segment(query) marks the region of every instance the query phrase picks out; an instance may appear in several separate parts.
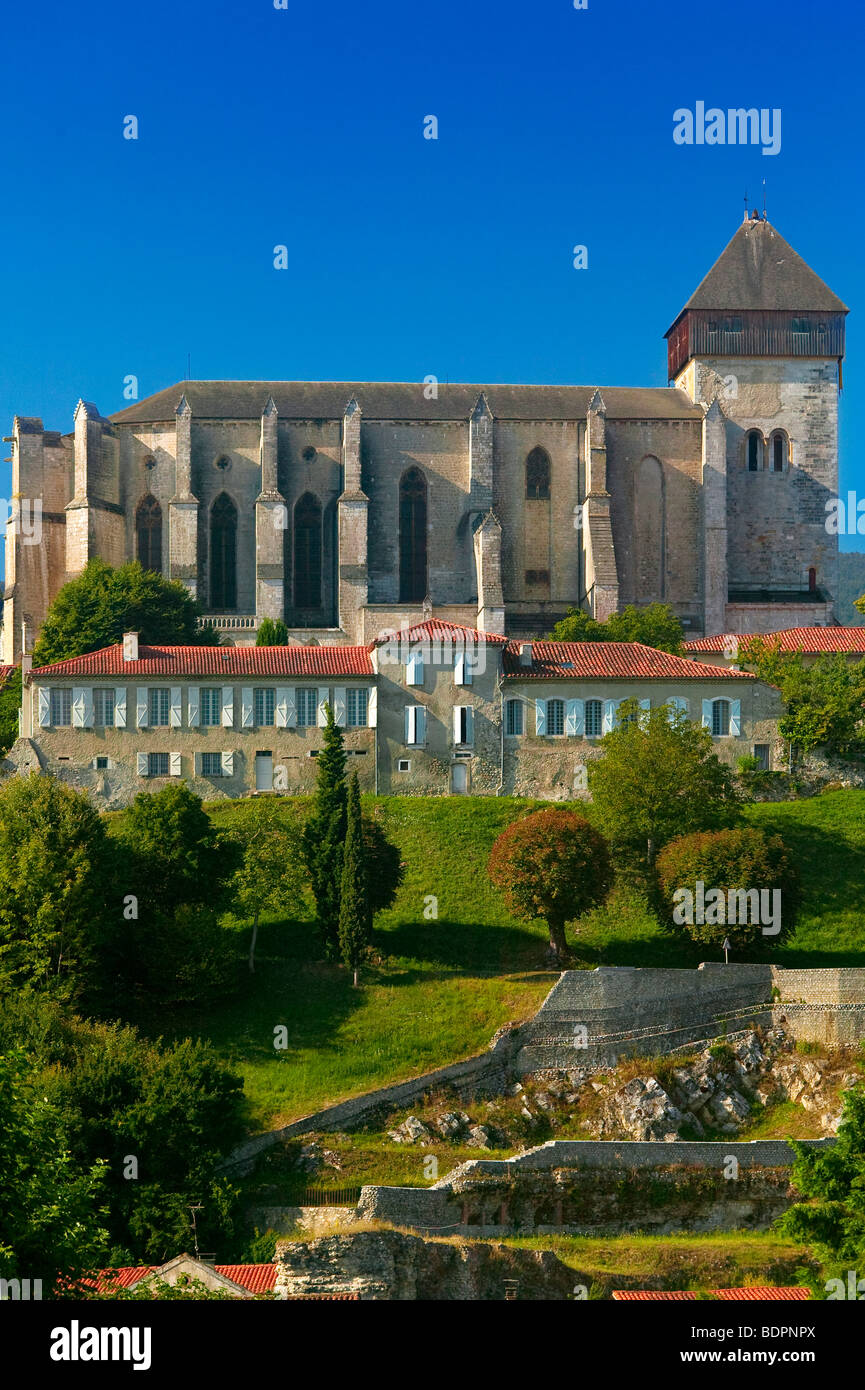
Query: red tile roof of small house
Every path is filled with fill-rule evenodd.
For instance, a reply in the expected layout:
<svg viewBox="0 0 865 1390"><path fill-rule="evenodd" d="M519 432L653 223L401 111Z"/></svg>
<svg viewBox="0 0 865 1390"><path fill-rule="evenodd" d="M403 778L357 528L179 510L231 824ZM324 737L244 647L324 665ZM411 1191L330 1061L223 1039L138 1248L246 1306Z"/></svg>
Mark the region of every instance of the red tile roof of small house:
<svg viewBox="0 0 865 1390"><path fill-rule="evenodd" d="M729 633L690 640L684 643L686 651L695 653L704 652L722 653L731 649L735 651L754 637L759 637L766 643L778 646L780 650L787 652L801 651L807 654L840 652L865 655L865 627L824 627L816 626L785 629L763 634Z"/></svg>
<svg viewBox="0 0 865 1390"><path fill-rule="evenodd" d="M385 629L367 646L370 651L383 644L395 641L414 643L421 643L425 641L460 641L473 645L481 645L485 643L504 646L508 641L503 635L484 631L465 625L438 618L431 618L404 628Z"/></svg>
<svg viewBox="0 0 865 1390"><path fill-rule="evenodd" d="M681 680L755 679L751 673L731 670L677 656L634 642L558 642L536 641L531 643L509 642L504 654L504 674L509 677L540 679L602 679ZM520 664L520 647L531 645L532 661L530 667Z"/></svg>
<svg viewBox="0 0 865 1390"><path fill-rule="evenodd" d="M215 1272L253 1294L268 1292L274 1288L277 1274L276 1266L272 1263L243 1265L233 1264L228 1265L216 1264L212 1266ZM100 1292L108 1292L113 1287L130 1288L149 1276L159 1272L160 1266L148 1266L126 1267L101 1271L96 1282Z"/></svg>
<svg viewBox="0 0 865 1390"><path fill-rule="evenodd" d="M298 644L258 647L160 646L140 645L138 661L124 661L122 642L88 654L33 669L30 676L38 679L107 676L168 678L175 677L289 677L293 678L344 677L371 677L373 671L368 649L356 646L315 646Z"/></svg>
<svg viewBox="0 0 865 1390"><path fill-rule="evenodd" d="M7 681L16 668L15 665L0 665L0 690L3 689Z"/></svg>
<svg viewBox="0 0 865 1390"><path fill-rule="evenodd" d="M708 1290L712 1297L721 1301L804 1301L810 1299L810 1290L802 1287L744 1287ZM611 1294L614 1301L698 1301L698 1295L692 1291L622 1290L616 1290Z"/></svg>

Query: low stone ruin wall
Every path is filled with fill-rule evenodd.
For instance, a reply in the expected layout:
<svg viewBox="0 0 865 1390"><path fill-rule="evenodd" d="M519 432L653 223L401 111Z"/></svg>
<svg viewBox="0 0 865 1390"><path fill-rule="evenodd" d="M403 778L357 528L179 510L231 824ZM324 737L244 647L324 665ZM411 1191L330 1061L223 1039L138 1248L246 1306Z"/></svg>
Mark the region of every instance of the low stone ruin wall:
<svg viewBox="0 0 865 1390"><path fill-rule="evenodd" d="M553 1141L512 1159L468 1161L429 1189L370 1186L363 1188L356 1215L432 1235L500 1236L531 1232L609 1235L638 1231L660 1234L682 1231L705 1232L739 1229L766 1230L794 1199L789 1180L794 1155L786 1142L773 1141L652 1143L588 1141ZM820 1149L834 1140L812 1141Z"/></svg>

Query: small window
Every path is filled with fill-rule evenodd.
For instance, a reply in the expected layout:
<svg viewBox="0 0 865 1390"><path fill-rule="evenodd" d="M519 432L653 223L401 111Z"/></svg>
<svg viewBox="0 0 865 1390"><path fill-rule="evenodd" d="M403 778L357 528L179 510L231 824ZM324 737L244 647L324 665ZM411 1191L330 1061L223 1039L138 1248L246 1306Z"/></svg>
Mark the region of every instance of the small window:
<svg viewBox="0 0 865 1390"><path fill-rule="evenodd" d="M411 762L407 759L399 759L397 763L397 770L400 772L406 773L410 771L411 767Z"/></svg>
<svg viewBox="0 0 865 1390"><path fill-rule="evenodd" d="M724 332L737 334L742 332L742 318L737 316L725 320L723 324Z"/></svg>
<svg viewBox="0 0 865 1390"><path fill-rule="evenodd" d="M526 496L529 499L539 500L550 499L550 459L544 448L536 447L529 454L526 461Z"/></svg>
<svg viewBox="0 0 865 1390"><path fill-rule="evenodd" d="M150 777L167 777L170 773L170 755L167 753L154 753L148 754L147 761L147 775Z"/></svg>
<svg viewBox="0 0 865 1390"><path fill-rule="evenodd" d="M786 436L781 432L775 432L770 438L770 453L772 472L782 472L786 469L788 461L788 446Z"/></svg>
<svg viewBox="0 0 865 1390"><path fill-rule="evenodd" d="M149 693L149 722L151 727L168 727L170 714L170 690L161 688L150 688Z"/></svg>
<svg viewBox="0 0 865 1390"><path fill-rule="evenodd" d="M754 746L753 751L753 755L759 766L760 770L768 771L770 764L770 746L767 744L759 744Z"/></svg>
<svg viewBox="0 0 865 1390"><path fill-rule="evenodd" d="M206 752L201 755L201 764L202 776L209 778L221 777L223 774L222 755L218 752Z"/></svg>
<svg viewBox="0 0 865 1390"><path fill-rule="evenodd" d="M505 731L508 736L521 736L524 732L524 709L522 701L518 699L509 699L506 703L505 712L506 720Z"/></svg>
<svg viewBox="0 0 865 1390"><path fill-rule="evenodd" d="M297 692L297 724L301 727L314 727L317 722L317 707L318 703L317 690L313 688L300 688Z"/></svg>
<svg viewBox="0 0 865 1390"><path fill-rule="evenodd" d="M115 700L115 691L110 688L96 688L93 693L94 727L104 728L114 726Z"/></svg>
<svg viewBox="0 0 865 1390"><path fill-rule="evenodd" d="M792 321L792 332L795 334L807 334L810 330L811 326L808 318L798 317L794 317Z"/></svg>
<svg viewBox="0 0 865 1390"><path fill-rule="evenodd" d="M564 734L565 702L560 699L552 699L547 701L547 724L546 731L548 735L558 736Z"/></svg>
<svg viewBox="0 0 865 1390"><path fill-rule="evenodd" d="M759 431L750 431L747 436L746 446L747 454L747 466L749 471L760 471L763 466L763 440Z"/></svg>
<svg viewBox="0 0 865 1390"><path fill-rule="evenodd" d="M221 718L221 690L215 687L201 688L200 695L200 716L202 726L209 727L219 726Z"/></svg>
<svg viewBox="0 0 865 1390"><path fill-rule="evenodd" d="M255 688L254 693L254 720L256 727L273 727L275 720L275 690L271 688Z"/></svg>
<svg viewBox="0 0 865 1390"><path fill-rule="evenodd" d="M585 702L585 733L588 738L601 737L603 724L603 704L601 700L592 699Z"/></svg>
<svg viewBox="0 0 865 1390"><path fill-rule="evenodd" d="M364 689L348 689L347 694L347 726L352 727L366 727L368 715L368 691Z"/></svg>
<svg viewBox="0 0 865 1390"><path fill-rule="evenodd" d="M549 570L527 570L525 573L525 582L527 586L545 585L549 586L550 580Z"/></svg>
<svg viewBox="0 0 865 1390"><path fill-rule="evenodd" d="M50 704L51 724L55 726L66 726L71 724L71 689L53 689L50 693Z"/></svg>
<svg viewBox="0 0 865 1390"><path fill-rule="evenodd" d="M712 705L712 734L717 737L730 735L730 702L726 699L716 699Z"/></svg>
<svg viewBox="0 0 865 1390"><path fill-rule="evenodd" d="M95 766L97 770L107 770L109 766L109 760L107 756L97 756L95 760Z"/></svg>

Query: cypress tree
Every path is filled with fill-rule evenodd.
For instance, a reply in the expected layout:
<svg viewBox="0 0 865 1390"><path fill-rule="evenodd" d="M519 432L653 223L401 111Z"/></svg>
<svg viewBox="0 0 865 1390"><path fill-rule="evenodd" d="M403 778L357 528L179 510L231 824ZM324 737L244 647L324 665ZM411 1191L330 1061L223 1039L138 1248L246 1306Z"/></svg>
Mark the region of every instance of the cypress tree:
<svg viewBox="0 0 865 1390"><path fill-rule="evenodd" d="M313 814L307 823L304 834L305 855L317 911L318 924L328 959L337 959L339 955L339 914L344 845L346 836L347 808L345 767L346 763L342 732L335 723L332 710L328 704L322 747L317 760L317 781Z"/></svg>
<svg viewBox="0 0 865 1390"><path fill-rule="evenodd" d="M343 963L353 971L353 985L357 987L359 966L368 948L371 931L371 919L366 858L362 825L358 776L354 773L349 787L347 810L347 826L343 862L339 919L339 944Z"/></svg>

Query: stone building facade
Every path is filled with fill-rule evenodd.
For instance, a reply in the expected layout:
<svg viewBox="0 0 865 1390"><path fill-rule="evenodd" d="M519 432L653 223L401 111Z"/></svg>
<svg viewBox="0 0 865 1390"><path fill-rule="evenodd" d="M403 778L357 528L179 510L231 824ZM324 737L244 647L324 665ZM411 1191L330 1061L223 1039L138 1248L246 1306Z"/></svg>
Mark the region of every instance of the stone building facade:
<svg viewBox="0 0 865 1390"><path fill-rule="evenodd" d="M282 618L298 640L363 646L385 629L431 615L513 637L547 631L573 605L602 619L628 603L668 602L694 636L832 622L838 586L837 538L825 530L825 502L837 492L838 403L846 308L767 221L746 220L668 331L668 388L410 383L182 382L104 419L95 405L80 400L70 435L44 430L41 419L16 417L12 433L13 498L42 505L41 545L8 528L3 661L14 662L31 646L54 594L95 555L115 565L133 559L185 584L230 642L252 643L262 618Z"/></svg>
<svg viewBox="0 0 865 1390"><path fill-rule="evenodd" d="M633 643L525 643L432 619L364 646L140 647L135 633L114 647L35 670L25 657L21 735L9 757L18 772L46 772L87 790L105 807L123 806L140 790L157 789L173 778L182 778L204 799L312 790L328 704L343 731L350 772L357 771L362 790L384 794L511 794L567 800L588 798L587 763L602 754L602 738L618 724L622 700L636 700L641 709L663 706L709 728L719 757L732 765L743 755L758 755L767 767L779 766L784 753L776 732L781 703L777 690L744 673L673 656Z"/></svg>

